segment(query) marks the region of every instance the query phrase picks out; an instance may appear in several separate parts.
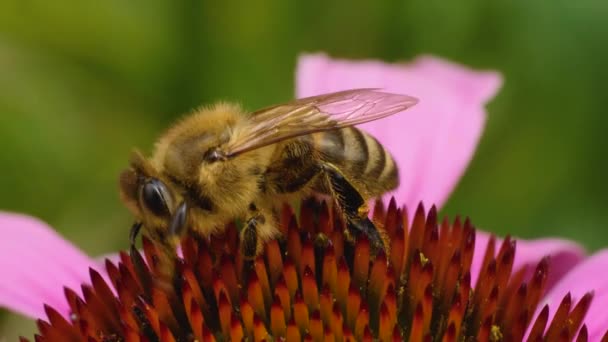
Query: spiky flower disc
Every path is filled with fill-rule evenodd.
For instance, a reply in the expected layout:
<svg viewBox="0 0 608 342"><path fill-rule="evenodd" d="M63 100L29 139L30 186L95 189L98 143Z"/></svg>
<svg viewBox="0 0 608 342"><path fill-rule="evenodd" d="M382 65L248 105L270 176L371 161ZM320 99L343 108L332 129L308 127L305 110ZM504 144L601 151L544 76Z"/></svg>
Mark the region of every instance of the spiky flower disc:
<svg viewBox="0 0 608 342"><path fill-rule="evenodd" d="M421 204L410 221L406 210L398 209L393 200L386 209L380 202L374 209L374 219L385 231L391 242L387 253L374 251L365 236L352 243L345 240L344 226L338 215L325 205L310 201L302 203L298 221L289 206L283 209L281 223L284 239L268 242L262 255L251 261L244 260L239 253L237 231L234 224L227 225L224 235L203 239L190 236L183 239L180 257L169 258L150 240L143 238L143 255L135 250L122 254L118 265L106 261L110 284L96 271L91 270L91 285L82 285L82 298L68 288L65 292L72 312L67 320L47 306L48 321L39 320L36 341L241 341L284 340L345 341L466 341L520 341L529 330L528 340L587 341L587 332L583 320L593 296L589 293L575 303L567 295L551 320L547 306L535 317L548 275L548 259L542 259L531 274L525 269L512 269L517 243L508 237L499 245L493 237L488 243L478 280L472 285L471 268L475 243L475 230L469 220L439 221L434 207L426 214ZM173 269L171 278L162 270Z"/></svg>

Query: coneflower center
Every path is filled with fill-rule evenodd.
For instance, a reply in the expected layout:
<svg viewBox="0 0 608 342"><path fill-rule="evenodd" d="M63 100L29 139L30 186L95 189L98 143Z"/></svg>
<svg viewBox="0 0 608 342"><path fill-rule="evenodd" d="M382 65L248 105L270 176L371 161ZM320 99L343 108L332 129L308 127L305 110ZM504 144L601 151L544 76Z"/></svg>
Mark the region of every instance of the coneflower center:
<svg viewBox="0 0 608 342"><path fill-rule="evenodd" d="M128 254L122 252L119 265L106 261L109 284L97 271L91 270L91 285L83 285L81 297L73 290L65 289L72 313L67 320L51 308L47 308L48 321L38 321L40 341L86 340L91 341L138 341L277 340L365 340L458 341L465 340L518 341L529 331L531 339L546 338L587 339L583 320L592 298L590 293L574 304L567 295L550 323L546 306L534 317L546 283L549 265L548 259L541 260L529 278L527 269L512 269L517 243L508 237L499 244L494 237L489 240L476 283L472 284L471 268L475 244L475 230L469 220L439 221L434 206L427 214L421 204L412 216L393 201L386 207L380 203L375 206L373 218L389 237L390 244L385 252L374 250L365 236L351 243L345 239L343 221L326 204L309 201L302 203L298 218L287 205L281 215L283 238L269 242L260 256L249 262L239 254L239 241L235 224L229 224L223 235L206 238L186 237L182 243L182 257L168 257L149 239L143 237L143 254L134 249Z"/></svg>

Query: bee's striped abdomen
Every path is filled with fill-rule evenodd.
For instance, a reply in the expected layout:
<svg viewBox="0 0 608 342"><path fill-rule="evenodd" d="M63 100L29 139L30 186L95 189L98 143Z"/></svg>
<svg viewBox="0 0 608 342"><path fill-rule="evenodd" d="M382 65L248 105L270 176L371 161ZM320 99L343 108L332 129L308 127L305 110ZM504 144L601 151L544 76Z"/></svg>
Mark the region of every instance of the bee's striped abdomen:
<svg viewBox="0 0 608 342"><path fill-rule="evenodd" d="M361 191L371 196L377 196L398 186L398 175L396 163L388 151L373 137L352 126L344 129L321 132L313 135L315 147L320 154L320 158L337 166L345 175L359 186Z"/></svg>

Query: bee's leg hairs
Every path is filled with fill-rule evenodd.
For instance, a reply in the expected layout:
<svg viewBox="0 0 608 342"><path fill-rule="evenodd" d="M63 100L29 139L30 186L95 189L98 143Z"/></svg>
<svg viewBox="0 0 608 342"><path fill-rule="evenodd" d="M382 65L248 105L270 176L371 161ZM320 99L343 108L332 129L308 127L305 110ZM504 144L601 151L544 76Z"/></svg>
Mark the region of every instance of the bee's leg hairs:
<svg viewBox="0 0 608 342"><path fill-rule="evenodd" d="M347 228L350 234L357 236L361 233L365 234L369 239L373 246L385 250L385 248L382 237L377 227L371 221L368 217L369 210L365 200L357 189L346 178L337 167L329 163L324 163L321 167L332 194L337 203L341 208L347 223Z"/></svg>
<svg viewBox="0 0 608 342"><path fill-rule="evenodd" d="M240 246L241 254L248 260L252 260L262 252L265 243L280 234L279 233L276 216L271 207L267 206L263 201L260 203L250 203L249 208L249 213L241 232Z"/></svg>
<svg viewBox="0 0 608 342"><path fill-rule="evenodd" d="M243 256L247 259L253 259L257 255L258 243L258 225L265 223L265 217L262 215L255 215L247 220L241 232L240 247L241 252Z"/></svg>

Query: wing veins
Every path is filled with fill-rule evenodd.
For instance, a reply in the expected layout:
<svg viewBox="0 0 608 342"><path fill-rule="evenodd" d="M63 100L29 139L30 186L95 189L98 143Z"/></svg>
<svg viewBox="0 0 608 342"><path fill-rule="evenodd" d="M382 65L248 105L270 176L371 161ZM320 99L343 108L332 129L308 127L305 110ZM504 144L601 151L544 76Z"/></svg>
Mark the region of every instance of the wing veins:
<svg viewBox="0 0 608 342"><path fill-rule="evenodd" d="M249 121L251 125L241 137L229 145L226 154L232 156L285 140L308 134L347 127L383 118L397 113L409 108L417 103L417 99L409 96L381 92L376 89L368 88L364 89L354 89L300 99L284 104L271 106L254 112L250 115Z"/></svg>

